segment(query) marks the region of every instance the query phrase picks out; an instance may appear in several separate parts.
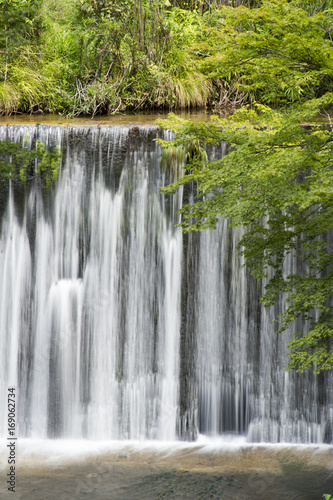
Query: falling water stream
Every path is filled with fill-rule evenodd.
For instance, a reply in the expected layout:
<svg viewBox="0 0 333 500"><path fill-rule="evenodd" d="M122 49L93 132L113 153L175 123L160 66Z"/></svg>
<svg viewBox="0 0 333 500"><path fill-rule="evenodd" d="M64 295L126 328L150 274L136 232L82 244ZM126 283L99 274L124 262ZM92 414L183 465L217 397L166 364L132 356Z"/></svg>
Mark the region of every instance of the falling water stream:
<svg viewBox="0 0 333 500"><path fill-rule="evenodd" d="M283 301L271 310L266 310L257 302L263 287L251 277L236 249L242 230L231 230L223 220L214 232L185 235L176 227L183 194L163 196L159 189L170 182L172 174L160 166L161 151L154 138L166 135L156 127L11 125L0 127L0 138L21 141L28 135L31 146L38 137L49 146L60 145L63 149L63 163L56 186L45 194L34 180L24 185L3 185L0 207L0 381L2 398L9 386L16 386L19 394L18 428L20 436L32 438L87 438L93 440L195 440L198 435L217 436L244 436L248 442L332 443L333 401L333 375L294 374L286 371L288 340L292 338L292 331L277 335L272 319L284 309ZM6 407L0 404L1 435L6 436ZM213 153L223 155L223 146ZM290 258L285 267L296 265Z"/></svg>

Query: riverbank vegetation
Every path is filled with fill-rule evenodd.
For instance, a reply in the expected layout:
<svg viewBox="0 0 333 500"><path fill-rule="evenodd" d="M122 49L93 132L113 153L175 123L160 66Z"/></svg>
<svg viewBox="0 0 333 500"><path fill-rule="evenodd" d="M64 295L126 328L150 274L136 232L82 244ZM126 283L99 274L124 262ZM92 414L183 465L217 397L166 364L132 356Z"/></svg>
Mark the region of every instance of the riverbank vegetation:
<svg viewBox="0 0 333 500"><path fill-rule="evenodd" d="M125 0L1 0L0 5L0 114L53 112L73 116L117 113L126 110L138 111L155 108L174 109L211 106L218 111L227 108L231 110L254 99L275 106L318 95L330 89L332 84L331 39L333 27L333 0L297 0L291 1L225 0Z"/></svg>

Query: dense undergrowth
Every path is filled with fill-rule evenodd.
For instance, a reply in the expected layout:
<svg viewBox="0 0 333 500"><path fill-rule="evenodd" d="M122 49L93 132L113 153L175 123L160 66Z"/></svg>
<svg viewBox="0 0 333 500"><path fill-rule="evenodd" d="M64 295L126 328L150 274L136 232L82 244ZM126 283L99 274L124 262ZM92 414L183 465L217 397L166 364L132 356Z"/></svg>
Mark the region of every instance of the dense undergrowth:
<svg viewBox="0 0 333 500"><path fill-rule="evenodd" d="M286 105L322 95L333 90L333 53L331 40L333 29L333 0L121 0L0 0L0 114L47 112L63 113L69 116L107 114L128 110L163 108L170 109L212 106L218 109L231 109L255 100L274 106Z"/></svg>

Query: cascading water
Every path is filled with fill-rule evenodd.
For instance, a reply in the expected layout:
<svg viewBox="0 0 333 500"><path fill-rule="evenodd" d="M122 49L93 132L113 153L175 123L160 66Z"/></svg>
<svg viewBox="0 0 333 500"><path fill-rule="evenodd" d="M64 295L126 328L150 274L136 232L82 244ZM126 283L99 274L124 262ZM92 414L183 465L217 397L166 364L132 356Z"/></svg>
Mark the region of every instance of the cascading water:
<svg viewBox="0 0 333 500"><path fill-rule="evenodd" d="M236 251L241 231L228 229L226 221L221 221L217 231L183 237L179 229L174 228L183 193L164 197L158 188L170 181L170 174L160 168L160 151L153 138L162 134L156 127L94 127L2 126L0 137L19 141L28 133L31 145L37 137L50 146L60 144L64 150L63 166L55 189L42 194L36 182L4 189L1 202L0 265L0 334L1 344L0 381L2 398L9 386L17 385L19 398L19 432L21 436L103 439L156 439L161 440L194 439L198 433L213 435L232 433L247 435L249 441L332 442L333 398L332 375L293 374L286 372L288 340L293 333L275 335L272 318L284 308L281 302L273 312L257 305L262 286L250 277ZM0 414L5 436L5 405L0 405Z"/></svg>
<svg viewBox="0 0 333 500"><path fill-rule="evenodd" d="M281 314L285 305L282 300L272 309L267 310L258 304L262 285L250 277L242 258L237 255L237 244L240 240L242 231L228 228L225 220L220 222L217 231L203 234L200 240L200 257L198 266L196 356L196 367L200 432L216 435L222 432L246 433L249 441L258 442L330 442L332 438L332 374L317 376L307 373L301 374L286 372L288 344L293 337L292 330L277 335L273 320ZM293 262L289 256L285 264L285 271L291 275Z"/></svg>
<svg viewBox="0 0 333 500"><path fill-rule="evenodd" d="M3 273L1 277L2 309L7 313L2 315L1 333L4 344L2 366L3 394L8 383L20 386L20 400L25 402L20 418L20 433L38 437L55 436L124 439L175 439L178 401L179 302L182 248L182 233L173 229L173 217L167 214L159 189L162 179L159 171L157 147L149 130L133 131L124 128L100 129L77 129L68 134L64 130L40 128L41 140L52 143L58 140L67 148L65 167L61 174L54 198L47 208L35 186L27 196L22 222L17 221L12 192L3 224L1 239ZM106 183L118 182L117 189L107 188ZM29 237L28 221L32 221L34 229ZM121 162L122 166L117 179L113 178ZM146 144L140 144L144 137Z"/></svg>

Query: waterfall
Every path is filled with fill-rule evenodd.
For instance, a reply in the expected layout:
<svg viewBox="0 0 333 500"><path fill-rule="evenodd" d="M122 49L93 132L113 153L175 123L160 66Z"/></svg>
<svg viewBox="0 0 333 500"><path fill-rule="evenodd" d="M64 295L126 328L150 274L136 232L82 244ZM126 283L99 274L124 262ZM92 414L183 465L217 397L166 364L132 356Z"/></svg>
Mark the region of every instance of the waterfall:
<svg viewBox="0 0 333 500"><path fill-rule="evenodd" d="M263 285L251 277L236 249L242 231L228 228L227 221L220 221L216 231L183 236L176 224L183 194L163 196L159 188L169 183L173 175L160 166L161 151L154 138L166 135L156 127L83 127L39 126L0 126L0 140L21 141L28 136L31 148L37 138L51 147L59 144L64 152L57 186L44 193L34 179L25 185L3 184L0 203L0 339L1 344L0 381L2 399L10 386L17 386L19 435L38 438L139 439L169 440L194 439L199 435L240 434L255 442L332 442L333 400L332 374L297 374L286 372L287 344L293 332L276 335L273 317L284 309L283 299L273 310L265 310L258 301ZM4 403L0 407L2 435L6 435Z"/></svg>

